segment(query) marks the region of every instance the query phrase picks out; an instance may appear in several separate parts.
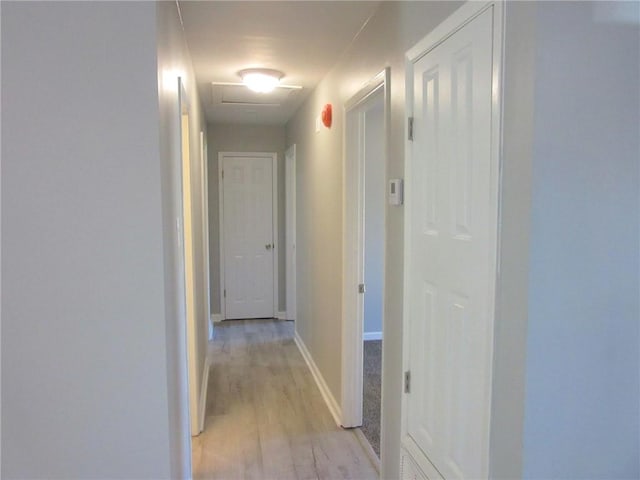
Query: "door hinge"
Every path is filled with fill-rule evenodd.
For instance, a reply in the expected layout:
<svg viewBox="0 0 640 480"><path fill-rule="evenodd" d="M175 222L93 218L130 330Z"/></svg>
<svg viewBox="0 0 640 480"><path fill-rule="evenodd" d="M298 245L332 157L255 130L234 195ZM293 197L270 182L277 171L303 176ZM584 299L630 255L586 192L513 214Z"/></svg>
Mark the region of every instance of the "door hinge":
<svg viewBox="0 0 640 480"><path fill-rule="evenodd" d="M404 393L410 393L411 387L411 383L410 385L411 379L411 374L409 370L406 370L404 374Z"/></svg>
<svg viewBox="0 0 640 480"><path fill-rule="evenodd" d="M222 170L221 173L222 179L224 179L224 170Z"/></svg>
<svg viewBox="0 0 640 480"><path fill-rule="evenodd" d="M224 289L223 293L223 297L226 298L226 289Z"/></svg>
<svg viewBox="0 0 640 480"><path fill-rule="evenodd" d="M414 118L412 117L408 117L408 140L413 141L414 139Z"/></svg>
<svg viewBox="0 0 640 480"><path fill-rule="evenodd" d="M358 285L358 292L362 294L366 292L366 288L364 283L362 283Z"/></svg>

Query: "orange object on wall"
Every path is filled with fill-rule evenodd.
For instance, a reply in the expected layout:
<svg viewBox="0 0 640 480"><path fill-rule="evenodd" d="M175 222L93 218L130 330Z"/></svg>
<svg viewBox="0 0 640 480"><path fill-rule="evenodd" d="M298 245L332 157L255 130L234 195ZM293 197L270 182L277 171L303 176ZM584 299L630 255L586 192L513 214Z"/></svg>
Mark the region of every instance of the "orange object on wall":
<svg viewBox="0 0 640 480"><path fill-rule="evenodd" d="M322 116L322 121L325 126L325 127L330 128L332 124L332 106L331 104L327 104L323 107L321 118Z"/></svg>

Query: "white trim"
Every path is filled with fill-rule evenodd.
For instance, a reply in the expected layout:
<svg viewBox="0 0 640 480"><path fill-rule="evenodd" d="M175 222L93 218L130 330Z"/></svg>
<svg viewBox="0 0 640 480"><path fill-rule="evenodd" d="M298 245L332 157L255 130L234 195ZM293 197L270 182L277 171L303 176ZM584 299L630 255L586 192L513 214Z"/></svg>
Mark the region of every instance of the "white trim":
<svg viewBox="0 0 640 480"><path fill-rule="evenodd" d="M218 217L219 247L219 281L220 279L219 289L220 307L221 311L220 316L223 321L225 318L226 305L224 292L225 290L225 269L224 246L224 238L223 225L224 221L223 217L224 207L223 176L223 157L222 152L218 152L218 205L219 213Z"/></svg>
<svg viewBox="0 0 640 480"><path fill-rule="evenodd" d="M356 427L362 425L363 379L363 360L364 296L357 293L358 283L364 283L364 136L364 113L370 101L376 101L381 93L384 107L384 157L385 179L388 156L388 133L390 105L389 91L390 79L390 69L386 68L367 83L350 99L344 105L345 126L343 143L344 147L343 158L343 243L342 350L342 396L341 400L342 418L342 425L346 427ZM386 207L383 213L385 218L384 223L386 232ZM383 239L383 248L386 252L386 239ZM383 326L384 324L384 293L383 295ZM383 277L385 269L383 260ZM350 133L356 137L350 138ZM385 288L383 279L383 293Z"/></svg>
<svg viewBox="0 0 640 480"><path fill-rule="evenodd" d="M341 424L342 413L339 405L329 388L306 346L296 330L295 332L294 339L297 346L306 363L310 370L328 408L336 423L340 428Z"/></svg>
<svg viewBox="0 0 640 480"><path fill-rule="evenodd" d="M371 444L362 431L361 428L354 428L353 431L362 448L376 470L379 476L380 472L380 459L373 449Z"/></svg>
<svg viewBox="0 0 640 480"><path fill-rule="evenodd" d="M191 423L190 388L186 318L185 272L183 221L182 166L182 155L181 142L182 130L181 126L182 102L184 98L181 77L176 77L177 83L176 102L172 127L177 136L177 146L171 153L172 173L171 177L173 197L172 213L175 224L175 237L171 236L173 240L170 245L174 259L175 284L174 297L176 318L171 318L169 323L177 322L179 328L176 328L175 353L176 371L170 383L176 392L177 399L179 431L185 435L178 439L176 447L179 458L175 469L181 471L185 478L191 478L192 474L191 441Z"/></svg>
<svg viewBox="0 0 640 480"><path fill-rule="evenodd" d="M219 224L220 287L220 304L222 321L226 319L226 300L224 295L225 285L224 237L224 202L223 167L224 157L255 157L267 159L272 158L272 242L274 246L273 251L273 300L272 317L276 318L279 301L279 256L278 227L278 186L277 153L269 152L218 152L218 159Z"/></svg>
<svg viewBox="0 0 640 480"><path fill-rule="evenodd" d="M297 316L297 301L296 243L296 210L297 206L296 177L296 144L292 144L285 152L285 244L284 248L285 256L285 304L287 311L288 319L295 320Z"/></svg>
<svg viewBox="0 0 640 480"><path fill-rule="evenodd" d="M208 182L208 165L206 137L205 133L201 129L200 134L201 177L202 225L203 270L203 279L205 311L205 318L210 318L211 313L210 292L210 263L209 240L209 214L208 207L209 203ZM210 329L209 339L213 339L213 329L211 324Z"/></svg>
<svg viewBox="0 0 640 480"><path fill-rule="evenodd" d="M363 335L363 341L376 340L382 340L383 338L383 332L381 331L379 332L365 332Z"/></svg>
<svg viewBox="0 0 640 480"><path fill-rule="evenodd" d="M412 65L457 32L486 10L492 6L502 8L501 2L495 0L484 2L469 0L455 11L421 40L406 52L405 56ZM501 29L501 26L493 25Z"/></svg>
<svg viewBox="0 0 640 480"><path fill-rule="evenodd" d="M278 311L277 314L276 318L279 320L287 320L287 311Z"/></svg>
<svg viewBox="0 0 640 480"><path fill-rule="evenodd" d="M218 323L224 320L222 314L218 313L212 313L210 318L212 323Z"/></svg>
<svg viewBox="0 0 640 480"><path fill-rule="evenodd" d="M182 250L180 259L183 276L183 284L179 294L183 295L186 338L189 410L190 436L198 435L200 422L199 416L197 366L197 331L196 327L197 317L197 309L195 293L197 282L195 277L193 253L193 207L191 203L192 198L191 171L195 154L191 151L190 132L190 104L182 78L178 76L178 99L180 159L179 167L180 175L180 216L178 220L180 225L179 241L181 242ZM185 219L189 220L191 227L190 233L191 257L188 260L187 223ZM189 154L185 160L185 145ZM188 288L190 278L192 289ZM186 133L184 128L185 122L186 115ZM185 193L185 185L189 187ZM188 217L184 214L188 211Z"/></svg>
<svg viewBox="0 0 640 480"><path fill-rule="evenodd" d="M199 411L199 432L204 432L204 427L206 415L206 411L208 383L210 366L210 361L208 357L205 361L202 378L200 394Z"/></svg>
<svg viewBox="0 0 640 480"><path fill-rule="evenodd" d="M502 80L504 51L504 12L503 1L493 0L486 2L468 1L464 4L409 50L405 54L405 117L413 117L414 83L413 79L414 64L439 45L489 8L493 8L493 39L492 86L492 117L491 150L492 159L499 169L497 177L499 184L502 177L502 106L503 84ZM402 322L403 338L402 371L406 371L410 368L408 347L411 333L408 318L410 299L409 291L411 256L411 221L404 221L404 232L403 315ZM403 393L401 405L401 452L406 452L413 462L430 473L429 478L436 478L441 476L433 464L422 462L424 454L408 434L408 397ZM494 260L496 279L490 287L490 296L493 300L494 333L497 325L497 317L496 306L497 256L499 252L500 226L500 185L495 188L497 195L495 199L498 214L495 219L494 230L496 250ZM411 178L413 153L412 142L408 140L408 126L405 120L405 178ZM405 182L404 187L405 211L405 219L411 218L412 199L411 182ZM488 449L488 478L491 478L491 444Z"/></svg>
<svg viewBox="0 0 640 480"><path fill-rule="evenodd" d="M277 153L273 153L272 162L273 167L272 170L272 228L273 259L273 311L275 317L279 304L279 247L278 208L278 184Z"/></svg>

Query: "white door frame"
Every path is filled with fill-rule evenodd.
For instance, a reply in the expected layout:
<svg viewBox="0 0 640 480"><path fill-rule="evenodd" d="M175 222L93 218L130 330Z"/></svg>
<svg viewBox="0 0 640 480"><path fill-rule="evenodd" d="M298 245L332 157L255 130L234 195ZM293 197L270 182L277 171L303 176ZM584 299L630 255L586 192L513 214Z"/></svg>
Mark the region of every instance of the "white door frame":
<svg viewBox="0 0 640 480"><path fill-rule="evenodd" d="M294 144L285 151L285 212L286 230L285 234L286 294L286 319L291 320L296 320L297 315L296 262L296 156L296 145Z"/></svg>
<svg viewBox="0 0 640 480"><path fill-rule="evenodd" d="M220 283L220 292L221 320L226 320L226 301L224 293L225 287L224 231L224 196L223 165L225 157L240 157L263 158L272 162L272 233L273 237L272 241L273 245L273 308L272 315L275 319L277 315L279 299L278 267L279 263L278 224L278 212L277 153L265 152L219 152L218 157L218 175L219 207L219 227Z"/></svg>
<svg viewBox="0 0 640 480"><path fill-rule="evenodd" d="M414 87L414 63L426 55L452 35L488 9L493 8L493 46L494 52L492 69L492 108L491 154L492 164L498 167L493 176L495 183L490 186L498 194L492 199L494 209L497 213L492 228L495 244L497 248L491 261L496 265L496 280L488 286L493 303L494 337L499 320L499 313L496 308L497 268L499 256L500 219L500 188L502 165L502 109L504 37L504 2L492 0L485 2L468 1L440 24L405 54L405 65L406 117L413 117ZM410 304L409 284L411 277L411 221L404 220L404 233L403 326L403 372L409 371L409 347L410 338L408 313ZM400 464L415 464L417 457L423 454L408 435L408 400L407 395L403 393L401 419L401 457L405 457L406 451L413 460L401 458ZM408 124L405 124L405 179L411 178L412 172L413 145L409 139ZM411 189L411 182L407 181L404 188L405 219L410 219L413 200L413 193ZM432 464L420 463L420 467L428 478L441 478L441 475ZM489 467L488 478L491 478L491 452L489 449Z"/></svg>
<svg viewBox="0 0 640 480"><path fill-rule="evenodd" d="M201 171L202 173L201 182L202 196L203 194L202 217L203 234L202 236L204 260L203 276L205 297L205 311L208 327L210 341L213 336L213 324L211 320L210 293L210 263L209 240L209 216L208 207L209 203L208 182L208 161L206 137L204 131L200 131L200 138Z"/></svg>
<svg viewBox="0 0 640 480"><path fill-rule="evenodd" d="M383 92L384 112L384 151L383 160L386 173L388 158L388 133L390 105L389 87L390 83L390 69L386 68L363 86L344 106L345 125L344 130L343 195L344 199L343 230L343 291L342 314L342 389L341 408L342 412L341 425L348 428L362 425L363 379L363 352L364 296L358 293L358 285L364 282L364 147L363 142L364 112L361 108L372 96ZM384 298L383 294L382 323L385 331ZM384 376L381 384L384 391ZM386 233L386 208L385 210L385 229ZM386 253L386 240L383 241ZM385 291L383 279L383 292Z"/></svg>
<svg viewBox="0 0 640 480"><path fill-rule="evenodd" d="M193 228L188 235L185 219L185 209L191 206L191 198L185 206L186 196L191 194L191 189L186 193L184 187L185 182L191 182L190 178L185 179L185 169L189 175L194 156L190 151L190 141L188 130L186 139L183 124L186 115L187 127L190 116L190 105L182 79L178 77L178 85L180 148L180 185L181 189L180 200L180 239L182 246L180 261L183 274L183 299L186 336L187 362L187 377L189 397L188 405L189 409L190 432L192 436L199 435L202 430L203 421L200 417L200 399L198 395L197 360L197 346L196 329L197 313L195 293L195 275L193 260L190 265L187 256L187 240L191 241L193 248ZM189 150L188 157L185 164L184 151L186 146ZM188 291L191 283L191 292Z"/></svg>

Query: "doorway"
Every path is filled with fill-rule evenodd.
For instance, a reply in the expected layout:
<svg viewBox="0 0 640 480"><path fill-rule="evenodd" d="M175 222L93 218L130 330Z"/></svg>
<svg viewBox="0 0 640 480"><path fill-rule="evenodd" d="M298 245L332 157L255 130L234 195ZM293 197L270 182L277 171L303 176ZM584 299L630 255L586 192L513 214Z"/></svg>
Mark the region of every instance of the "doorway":
<svg viewBox="0 0 640 480"><path fill-rule="evenodd" d="M345 207L343 336L343 395L342 402L344 427L360 427L375 456L379 456L381 429L382 347L383 343L385 223L386 161L386 120L388 100L387 91L389 69L379 74L360 90L345 106Z"/></svg>
<svg viewBox="0 0 640 480"><path fill-rule="evenodd" d="M275 240L277 229L277 155L273 153L244 153L220 152L219 157L219 176L220 216L221 312L223 320L234 319L275 318L278 299L278 246Z"/></svg>
<svg viewBox="0 0 640 480"><path fill-rule="evenodd" d="M365 287L363 325L363 420L361 430L379 458L380 452L380 436L382 343L383 339L382 326L384 285L385 183L384 130L384 97L381 89L363 106L364 124L364 281Z"/></svg>
<svg viewBox="0 0 640 480"><path fill-rule="evenodd" d="M196 283L194 257L194 236L191 180L192 158L190 146L190 106L182 80L178 78L180 129L181 162L180 169L181 173L182 233L182 245L181 260L184 277L184 295L187 362L187 375L189 399L189 419L191 436L197 436L203 430L204 416L201 399L198 375L198 366L197 315Z"/></svg>

